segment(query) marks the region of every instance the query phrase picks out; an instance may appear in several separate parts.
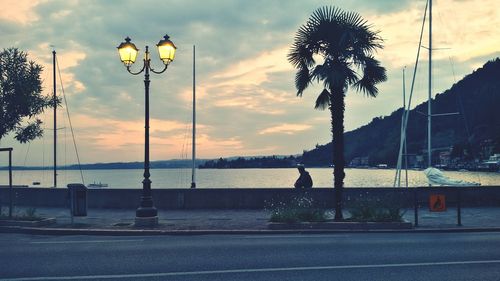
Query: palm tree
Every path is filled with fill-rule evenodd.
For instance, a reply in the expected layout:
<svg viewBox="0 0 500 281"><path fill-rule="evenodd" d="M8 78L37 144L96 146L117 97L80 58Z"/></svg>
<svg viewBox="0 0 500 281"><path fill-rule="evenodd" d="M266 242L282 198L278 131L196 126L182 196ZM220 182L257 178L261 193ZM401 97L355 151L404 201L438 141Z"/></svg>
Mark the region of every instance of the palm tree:
<svg viewBox="0 0 500 281"><path fill-rule="evenodd" d="M294 42L288 55L288 60L297 70L295 81L297 96L301 96L306 88L313 82L322 82L324 88L316 99L315 108L320 110L329 109L331 116L331 128L333 147L333 151L335 202L335 220L342 220L342 195L345 163L344 156L344 128L345 94L350 87L371 97L376 97L378 93L376 84L387 80L385 68L372 56L375 51L382 48L382 38L378 36L378 32L369 30L371 26L356 12L347 12L335 7L323 7L316 10L305 24L300 27L296 34Z"/></svg>

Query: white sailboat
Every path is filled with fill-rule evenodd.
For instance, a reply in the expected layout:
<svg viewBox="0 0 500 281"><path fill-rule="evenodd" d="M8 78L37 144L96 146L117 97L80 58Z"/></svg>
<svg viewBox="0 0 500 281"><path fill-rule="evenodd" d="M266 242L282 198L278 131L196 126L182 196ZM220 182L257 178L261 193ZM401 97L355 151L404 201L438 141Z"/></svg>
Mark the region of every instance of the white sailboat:
<svg viewBox="0 0 500 281"><path fill-rule="evenodd" d="M56 51L54 50L52 51L53 57L53 99L54 105L53 132L54 130L53 139L53 187L56 188L57 186L57 129L57 97L56 68L57 68L61 85L61 89L64 97L65 107L71 131L72 138L75 151L79 167L82 183L84 185L84 179L82 170L80 166L80 160L72 124L68 106L64 90L62 83L61 75L58 63L56 56ZM33 186L36 183L40 184L40 182L33 182Z"/></svg>
<svg viewBox="0 0 500 281"><path fill-rule="evenodd" d="M432 62L432 53L433 49L432 44L432 0L428 0L426 4L423 20L416 60L413 75L408 105L407 109L404 102L403 110L404 109L403 113L400 146L397 165L396 174L393 186L397 186L400 187L400 182L403 148L406 149L406 131L409 113L417 69L419 58L420 50L422 47L422 39L427 12L427 8L429 12L429 29L428 52L428 58L429 62L428 67L428 81L427 122L427 167L424 172L428 179L429 185L453 185L451 186L464 185L470 186L477 185L480 183L459 181L449 179L440 171L436 168L432 167L432 137L431 124L433 116L440 116L455 115L460 113L452 113L432 114ZM408 182L406 179L406 187L408 187ZM404 94L404 84L403 82L403 96ZM407 156L405 151L405 161Z"/></svg>

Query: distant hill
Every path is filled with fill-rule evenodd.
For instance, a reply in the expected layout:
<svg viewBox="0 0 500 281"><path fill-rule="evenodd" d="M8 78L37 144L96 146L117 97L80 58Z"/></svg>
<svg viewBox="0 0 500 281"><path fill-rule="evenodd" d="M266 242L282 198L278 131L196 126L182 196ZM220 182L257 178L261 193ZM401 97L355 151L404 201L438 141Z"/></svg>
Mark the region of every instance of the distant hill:
<svg viewBox="0 0 500 281"><path fill-rule="evenodd" d="M452 156L458 157L483 158L486 152L482 151L487 148L493 152L500 153L500 59L496 58L465 77L443 93L437 95L432 102L432 108L433 114L441 113L460 112L460 115L433 117L432 122L432 136L433 158L440 156L433 149L440 148L453 147ZM400 108L388 116L374 118L370 123L355 130L345 133L345 154L346 164L356 157L367 157L370 166L380 163L395 165L399 149L400 129L403 109ZM410 112L407 135L408 154L423 155L426 149L427 133L427 123L425 115L427 111L427 102L423 102ZM326 166L332 163L332 142L324 145L319 145L313 150L304 152L302 160L307 166Z"/></svg>
<svg viewBox="0 0 500 281"><path fill-rule="evenodd" d="M272 156L238 157L234 158L220 158L217 160L210 160L199 166L199 168L218 169L232 169L255 168L284 168L295 167L300 161L300 156L293 156L295 155L285 156L274 155Z"/></svg>
<svg viewBox="0 0 500 281"><path fill-rule="evenodd" d="M114 162L112 163L104 163L84 164L80 165L83 170L104 169L140 169L144 168L144 162ZM171 160L151 161L150 166L151 169L170 168L191 168L192 163L192 159L175 159ZM30 167L13 167L13 169L20 170L35 170L44 169L49 170L54 168L51 166L42 167L36 166ZM57 169L78 170L80 166L76 165L60 166ZM196 166L204 164L208 160L202 159L196 159ZM0 167L0 170L4 170L8 169L8 167Z"/></svg>

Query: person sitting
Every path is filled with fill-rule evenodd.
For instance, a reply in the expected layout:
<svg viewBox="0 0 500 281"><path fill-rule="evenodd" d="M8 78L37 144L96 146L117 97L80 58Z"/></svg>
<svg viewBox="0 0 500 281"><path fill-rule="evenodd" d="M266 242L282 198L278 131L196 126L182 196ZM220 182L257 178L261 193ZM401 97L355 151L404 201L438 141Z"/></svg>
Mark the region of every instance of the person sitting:
<svg viewBox="0 0 500 281"><path fill-rule="evenodd" d="M295 188L312 188L313 184L313 182L309 172L306 171L304 165L300 164L297 167L300 174L299 178L296 181L294 185Z"/></svg>

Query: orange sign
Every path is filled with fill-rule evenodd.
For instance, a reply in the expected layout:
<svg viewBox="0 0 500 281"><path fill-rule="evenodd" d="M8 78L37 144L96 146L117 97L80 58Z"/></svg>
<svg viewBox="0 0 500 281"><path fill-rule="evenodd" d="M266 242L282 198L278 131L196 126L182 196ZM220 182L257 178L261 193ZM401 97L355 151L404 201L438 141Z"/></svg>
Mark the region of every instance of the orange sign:
<svg viewBox="0 0 500 281"><path fill-rule="evenodd" d="M446 204L445 195L439 194L431 194L429 200L429 205L430 211L435 212L442 212L446 211Z"/></svg>

